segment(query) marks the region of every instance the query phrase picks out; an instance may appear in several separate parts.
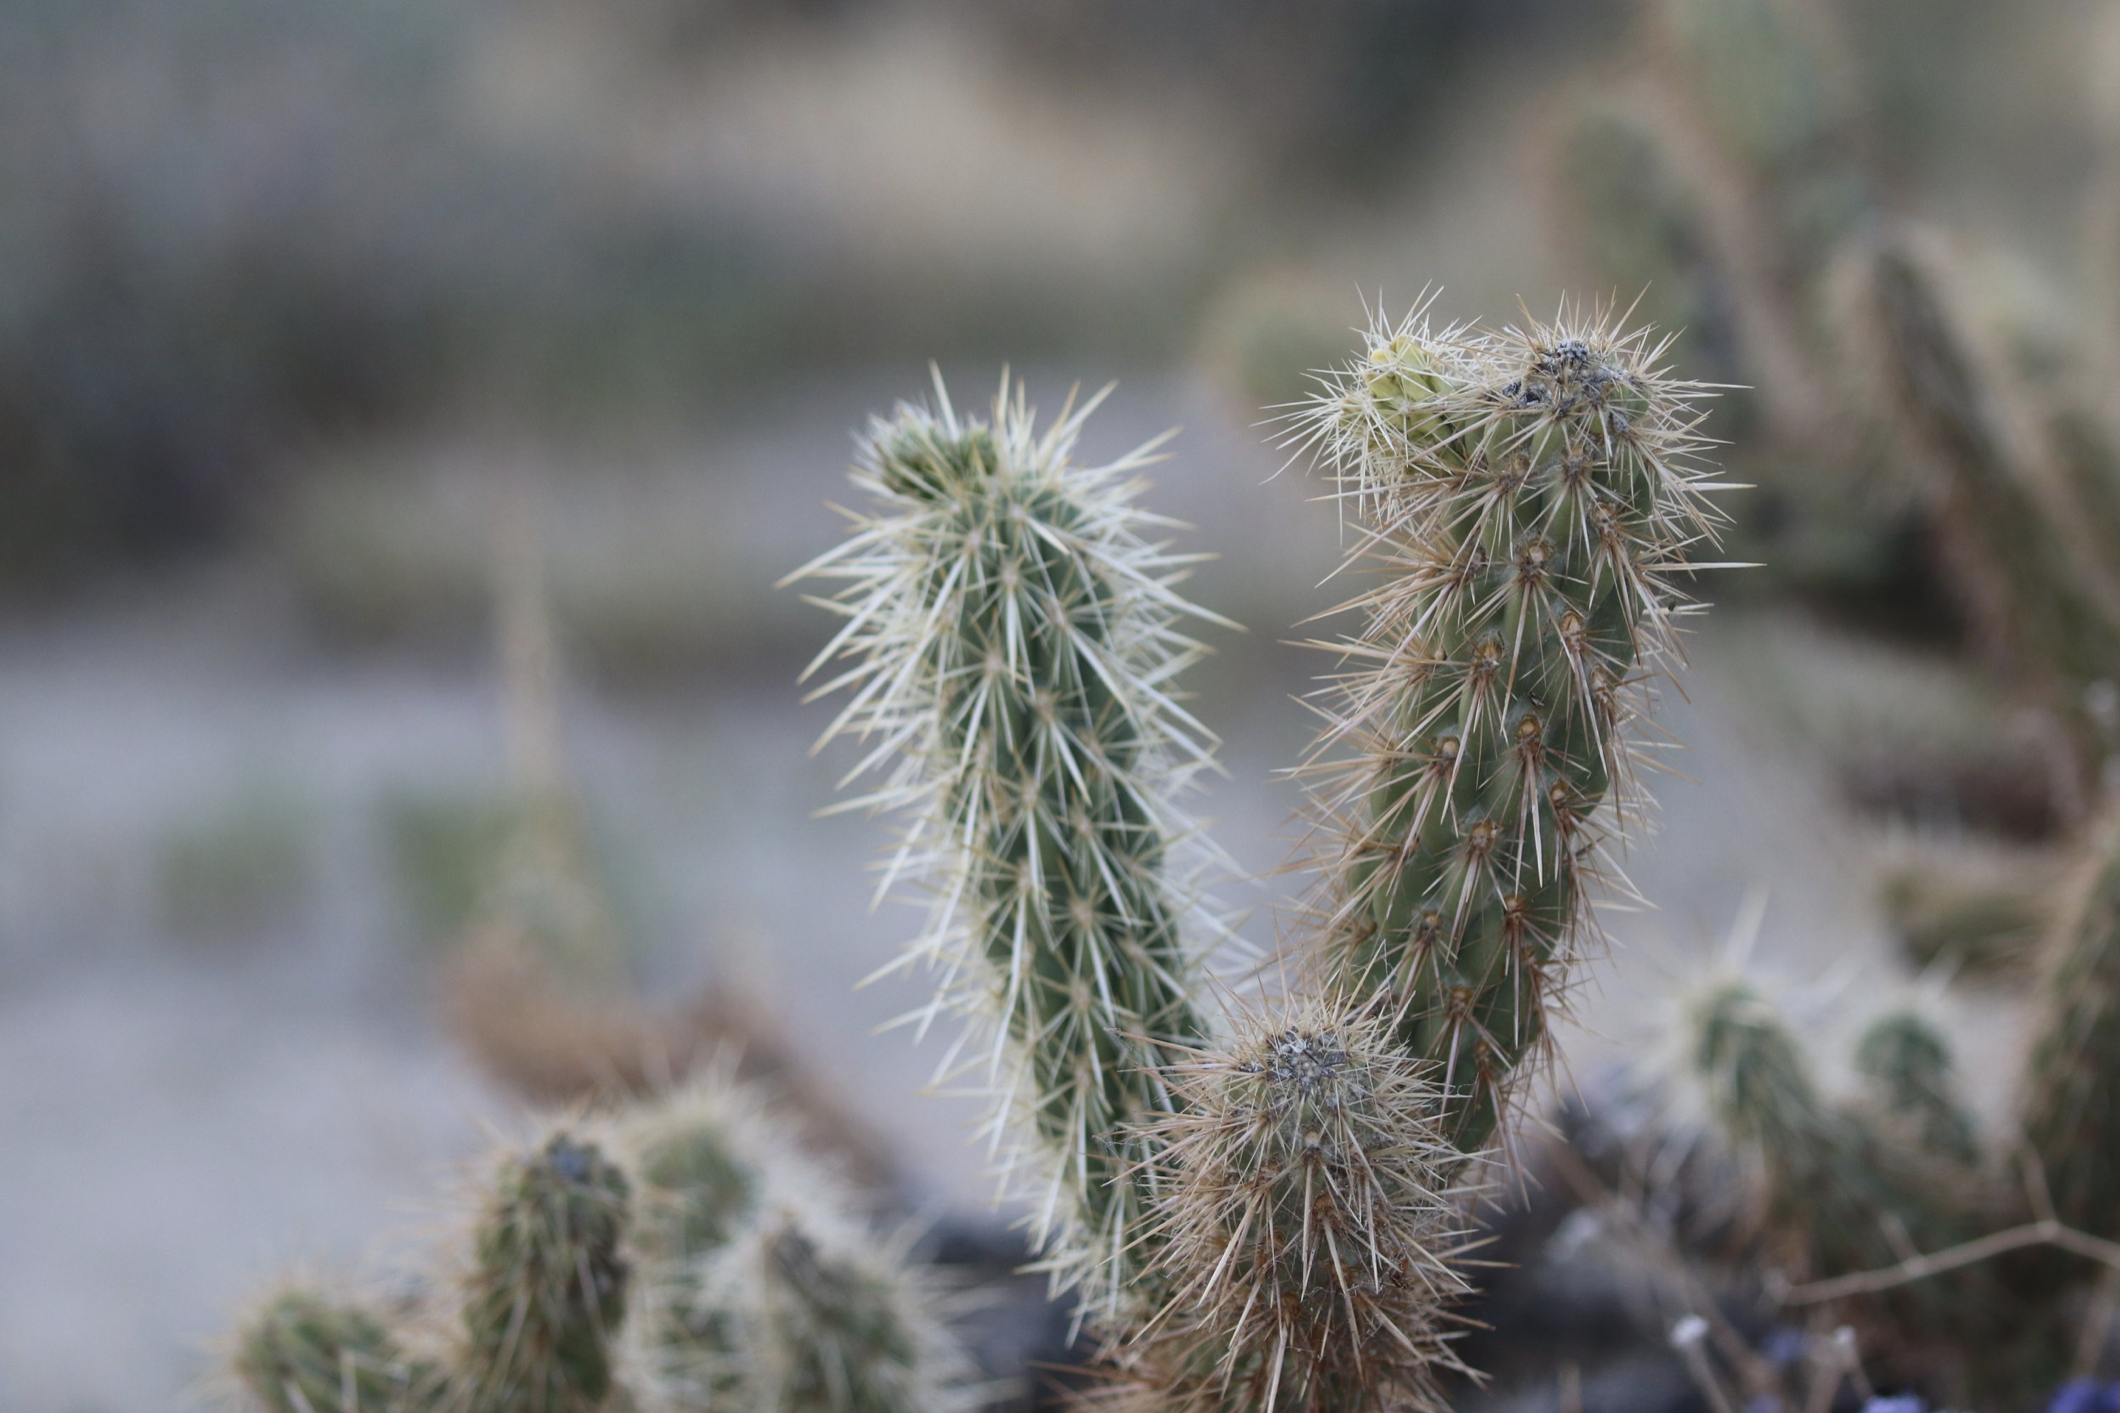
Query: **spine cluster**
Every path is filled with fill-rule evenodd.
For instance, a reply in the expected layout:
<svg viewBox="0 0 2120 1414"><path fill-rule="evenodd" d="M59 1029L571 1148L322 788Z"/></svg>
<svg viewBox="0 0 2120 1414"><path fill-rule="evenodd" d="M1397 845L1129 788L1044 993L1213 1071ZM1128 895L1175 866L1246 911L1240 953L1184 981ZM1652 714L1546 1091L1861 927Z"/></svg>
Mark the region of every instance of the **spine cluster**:
<svg viewBox="0 0 2120 1414"><path fill-rule="evenodd" d="M1713 542L1697 386L1673 380L1659 367L1666 344L1596 319L1509 330L1432 329L1418 311L1401 324L1376 323L1368 356L1334 378L1303 424L1364 522L1357 562L1381 582L1345 607L1362 615L1359 635L1336 645L1347 656L1315 758L1326 838L1323 966L1330 985L1354 995L1382 994L1408 1056L1433 1062L1450 1094L1442 1134L1468 1154L1492 1139L1527 1062L1541 1058L1574 961L1594 927L1589 905L1604 851L1641 804L1636 772L1649 683L1677 658L1676 620L1692 606L1680 584L1694 547Z"/></svg>
<svg viewBox="0 0 2120 1414"><path fill-rule="evenodd" d="M1173 804L1187 776L1209 762L1212 739L1175 702L1172 679L1202 651L1177 625L1199 613L1173 591L1188 562L1155 539L1169 524L1133 504L1154 443L1101 468L1075 464L1070 452L1095 399L1036 433L1020 389L1011 399L1005 383L989 421L959 418L938 386L938 411L907 407L871 426L854 479L879 504L850 541L803 573L847 582L831 604L849 620L818 662L845 656L852 665L819 691L850 690L854 696L827 735L855 737L870 749L856 772L883 770L884 784L852 804L902 808L912 819L893 873L917 873L935 892L929 930L912 951L944 972L936 1004L964 1013L993 1087L996 1142L1028 1134L1014 1166L1038 1212L1037 1240L1060 1281L1100 1274L1090 1304L1111 1310L1124 1303L1152 1184L1148 1150L1130 1125L1173 1104L1162 1071L1209 1035L1198 1001L1196 959L1180 927L1193 902L1172 856L1195 832Z"/></svg>

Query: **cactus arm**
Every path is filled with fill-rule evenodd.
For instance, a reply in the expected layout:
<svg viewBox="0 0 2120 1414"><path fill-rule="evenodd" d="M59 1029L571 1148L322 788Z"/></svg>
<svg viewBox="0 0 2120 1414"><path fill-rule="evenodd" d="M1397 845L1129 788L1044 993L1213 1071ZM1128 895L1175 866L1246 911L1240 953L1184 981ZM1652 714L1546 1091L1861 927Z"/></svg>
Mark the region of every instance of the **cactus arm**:
<svg viewBox="0 0 2120 1414"><path fill-rule="evenodd" d="M855 479L883 504L851 543L806 572L849 581L837 604L850 621L826 654L856 660L834 683L854 696L830 733L875 741L864 769L894 761L887 785L856 803L909 807L916 818L896 866L925 873L939 900L919 952L946 972L936 1005L964 1012L978 1035L989 1036L997 1141L1020 1119L1031 1138L1012 1162L1041 1209L1036 1239L1060 1282L1102 1274L1093 1302L1112 1308L1124 1299L1149 1178L1127 1124L1170 1103L1158 1073L1177 1047L1203 1041L1209 1026L1193 1000L1197 968L1179 926L1190 904L1170 862L1175 845L1196 833L1172 802L1185 777L1208 762L1213 739L1173 701L1170 679L1202 650L1175 627L1195 611L1172 590L1188 561L1147 538L1162 523L1133 505L1150 446L1101 469L1075 465L1070 449L1095 400L1036 435L1022 397L1003 393L988 423L910 408L872 426Z"/></svg>

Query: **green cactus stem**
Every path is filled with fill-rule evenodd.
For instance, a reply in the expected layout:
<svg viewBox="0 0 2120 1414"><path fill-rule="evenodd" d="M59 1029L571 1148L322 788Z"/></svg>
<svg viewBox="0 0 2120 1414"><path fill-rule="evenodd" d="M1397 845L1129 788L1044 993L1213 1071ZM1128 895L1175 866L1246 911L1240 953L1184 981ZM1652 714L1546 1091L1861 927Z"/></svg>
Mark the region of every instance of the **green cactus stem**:
<svg viewBox="0 0 2120 1414"><path fill-rule="evenodd" d="M1388 1019L1320 999L1275 1022L1254 1017L1230 1048L1201 1054L1171 1072L1184 1107L1153 1127L1164 1189L1155 1213L1161 1245L1154 1266L1168 1301L1116 1358L1119 1382L1135 1406L1175 1410L1439 1408L1438 1374L1460 1367L1448 1350L1448 1308L1470 1288L1450 1259L1464 1246L1458 1195L1449 1178L1459 1157L1435 1130L1440 1093L1398 1048Z"/></svg>
<svg viewBox="0 0 2120 1414"><path fill-rule="evenodd" d="M1921 1152L1963 1167L1972 1167L1980 1158L1975 1126L1959 1094L1951 1048L1944 1034L1918 1008L1907 1006L1885 1012L1870 1023L1856 1044L1855 1066L1872 1090L1872 1102L1881 1114L1909 1127L1911 1139Z"/></svg>
<svg viewBox="0 0 2120 1414"><path fill-rule="evenodd" d="M476 1225L473 1256L461 1309L467 1343L459 1362L457 1403L466 1408L505 1410L593 1410L608 1407L614 1393L613 1349L625 1313L629 1271L622 1249L631 1199L631 1183L596 1147L560 1131L539 1150L504 1161Z"/></svg>
<svg viewBox="0 0 2120 1414"><path fill-rule="evenodd" d="M837 1174L804 1150L761 1094L725 1073L708 1073L678 1092L621 1117L613 1143L638 1179L633 1245L639 1268L626 1348L646 1407L790 1410L831 1409L908 1410L956 1407L964 1401L964 1359L941 1317L941 1301L901 1241L877 1241Z"/></svg>
<svg viewBox="0 0 2120 1414"><path fill-rule="evenodd" d="M313 1290L298 1287L273 1296L238 1331L231 1366L250 1407L278 1411L374 1411L418 1408L435 1394L433 1367L408 1358L386 1320L372 1309Z"/></svg>
<svg viewBox="0 0 2120 1414"><path fill-rule="evenodd" d="M1442 1133L1468 1154L1491 1141L1521 1078L1544 1054L1571 965L1596 931L1590 905L1605 850L1643 803L1635 772L1650 681L1677 658L1676 619L1692 607L1678 583L1693 548L1712 541L1709 472L1697 465L1700 390L1661 371L1666 343L1592 319L1493 333L1456 328L1433 334L1418 311L1397 327L1378 321L1368 357L1336 377L1306 422L1369 527L1356 559L1383 582L1347 606L1365 618L1359 635L1338 645L1352 668L1331 691L1330 722L1314 753L1327 844L1323 968L1332 989L1388 997L1402 1044L1453 1092Z"/></svg>
<svg viewBox="0 0 2120 1414"><path fill-rule="evenodd" d="M1198 832L1173 804L1186 777L1209 762L1213 739L1175 703L1172 678L1202 651L1176 624L1200 613L1173 592L1190 560L1149 539L1170 524L1134 505L1156 442L1101 468L1075 464L1071 449L1097 397L1036 434L1021 391L997 397L991 422L958 418L938 382L938 412L904 406L869 429L854 480L881 504L850 542L800 573L848 581L831 605L850 620L817 661L854 660L823 692L847 687L854 697L826 737L855 737L871 749L854 774L889 767L884 786L850 805L904 808L914 818L892 872L922 875L937 899L926 935L912 950L944 973L930 1016L953 1008L973 1023L966 1043L992 1083L996 1142L1019 1147L1010 1162L1035 1207L1036 1239L1059 1283L1098 1275L1089 1304L1111 1310L1129 1300L1149 1182L1140 1140L1124 1128L1171 1103L1159 1069L1209 1033L1195 1002L1196 955L1180 929L1194 898L1174 856Z"/></svg>

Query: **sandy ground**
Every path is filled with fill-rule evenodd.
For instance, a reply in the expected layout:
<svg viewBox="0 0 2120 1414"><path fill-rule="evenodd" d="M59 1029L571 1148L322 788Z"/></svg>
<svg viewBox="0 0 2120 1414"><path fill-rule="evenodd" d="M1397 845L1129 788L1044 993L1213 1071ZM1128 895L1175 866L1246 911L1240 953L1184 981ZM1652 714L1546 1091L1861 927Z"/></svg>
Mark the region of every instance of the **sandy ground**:
<svg viewBox="0 0 2120 1414"><path fill-rule="evenodd" d="M376 808L393 790L488 790L502 775L495 686L483 663L326 655L305 640L271 576L230 568L0 635L0 1212L0 1406L153 1406L202 1398L207 1346L242 1301L293 1259L349 1264L432 1213L450 1173L521 1115L440 1033L422 954L385 872ZM983 1217L989 1186L964 1135L976 1104L919 1094L942 1047L875 1032L923 995L910 979L853 989L916 925L911 908L870 909L864 872L882 838L874 821L812 818L845 760L806 752L828 709L795 705L794 659L737 663L684 687L622 697L576 683L566 701L575 771L643 900L638 969L656 998L680 998L717 964L766 996L811 1069L891 1140L930 1211ZM1868 902L1863 845L1796 744L1764 728L1735 669L1765 626L1728 616L1701 632L1689 700L1666 704L1690 780L1665 780L1661 830L1630 853L1630 874L1657 911L1609 917L1621 950L1598 970L1566 1048L1579 1078L1632 1058L1662 997L1726 932L1749 890L1769 893L1758 960L1785 980L1867 1000L1898 981ZM1231 555L1200 586L1273 614L1201 676L1202 714L1226 736L1229 773L1202 802L1241 867L1264 874L1283 859L1294 792L1272 772L1292 762L1310 730L1296 704L1310 656L1275 645L1286 624L1329 598L1312 583L1332 561L1333 517L1293 477L1263 485L1278 459L1203 394L1153 382L1113 405L1090 450L1111 452L1179 415L1193 424L1153 503L1202 525L1197 541ZM319 866L299 909L239 938L185 938L161 923L150 862L158 834L239 782L263 780L305 805ZM852 408L784 435L739 428L698 456L773 504L756 571L766 577L829 542ZM1258 910L1248 932L1268 943L1278 880L1232 890ZM2008 1046L2009 1016L1991 1009L1967 1022L1984 1045Z"/></svg>

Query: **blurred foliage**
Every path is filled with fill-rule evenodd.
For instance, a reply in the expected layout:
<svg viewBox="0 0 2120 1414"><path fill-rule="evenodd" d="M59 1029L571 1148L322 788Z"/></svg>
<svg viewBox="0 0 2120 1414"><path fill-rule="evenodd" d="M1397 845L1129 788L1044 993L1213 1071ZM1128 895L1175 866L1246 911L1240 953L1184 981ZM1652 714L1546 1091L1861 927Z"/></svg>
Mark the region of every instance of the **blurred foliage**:
<svg viewBox="0 0 2120 1414"><path fill-rule="evenodd" d="M422 940L440 947L463 933L495 888L520 825L521 809L512 795L409 791L388 797L381 805L381 822L388 855L410 923Z"/></svg>
<svg viewBox="0 0 2120 1414"><path fill-rule="evenodd" d="M155 846L157 889L165 919L174 930L189 936L221 936L248 931L282 918L301 903L315 881L314 818L302 802L283 789L262 784L168 827Z"/></svg>
<svg viewBox="0 0 2120 1414"><path fill-rule="evenodd" d="M886 351L1035 353L1067 345L1167 355L1182 348L1200 300L1259 223L1222 219L1231 206L1262 212L1292 174L1367 185L1467 57L1500 41L1491 13L1449 4L1074 4L936 12L920 5L421 5L99 0L0 10L0 178L11 193L0 220L0 591L61 584L108 557L165 553L238 533L287 446L435 416L470 399L555 417L604 417L725 397L795 367L835 367ZM1117 93L1126 103L1100 130L1113 139L1160 110L1216 135L1211 161L1114 140L1068 150ZM1542 35L1569 6L1514 0L1504 17ZM1169 173L1203 174L1181 192Z"/></svg>

